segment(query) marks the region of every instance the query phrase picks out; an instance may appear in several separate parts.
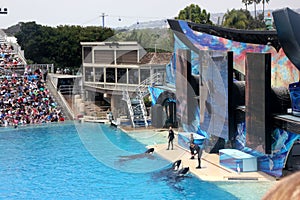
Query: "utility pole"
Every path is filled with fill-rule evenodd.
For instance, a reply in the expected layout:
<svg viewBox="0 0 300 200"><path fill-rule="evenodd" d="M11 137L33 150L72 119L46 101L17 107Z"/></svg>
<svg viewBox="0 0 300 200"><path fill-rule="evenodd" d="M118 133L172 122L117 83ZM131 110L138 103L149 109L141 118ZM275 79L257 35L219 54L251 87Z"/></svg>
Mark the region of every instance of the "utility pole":
<svg viewBox="0 0 300 200"><path fill-rule="evenodd" d="M105 26L104 21L105 23L105 17L108 16L104 14L106 13L102 13L101 18L102 16L102 25L103 29Z"/></svg>

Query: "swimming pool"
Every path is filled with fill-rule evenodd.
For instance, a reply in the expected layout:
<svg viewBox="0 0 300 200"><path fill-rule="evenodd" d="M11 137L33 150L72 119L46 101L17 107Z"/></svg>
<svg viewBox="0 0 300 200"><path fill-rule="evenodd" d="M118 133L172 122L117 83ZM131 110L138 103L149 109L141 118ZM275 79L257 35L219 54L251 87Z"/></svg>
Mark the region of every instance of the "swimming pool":
<svg viewBox="0 0 300 200"><path fill-rule="evenodd" d="M182 179L166 179L162 171L169 167L169 163L156 155L150 159L148 157L122 161L120 156L126 156L135 155L145 151L146 149L144 144L129 136L118 129L113 129L105 125L86 123L67 123L61 124L53 124L34 127L5 128L0 130L0 199L176 199L234 199L240 199L223 188L213 183L202 181L190 175Z"/></svg>

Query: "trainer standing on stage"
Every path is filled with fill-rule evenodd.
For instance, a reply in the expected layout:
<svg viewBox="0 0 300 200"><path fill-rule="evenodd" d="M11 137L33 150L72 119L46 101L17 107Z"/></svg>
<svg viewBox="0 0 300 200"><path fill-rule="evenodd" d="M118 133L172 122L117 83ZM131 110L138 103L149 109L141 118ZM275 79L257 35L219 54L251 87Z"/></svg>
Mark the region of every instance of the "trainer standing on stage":
<svg viewBox="0 0 300 200"><path fill-rule="evenodd" d="M172 146L172 151L173 149L173 141L175 137L174 132L172 128L172 126L170 126L169 129L168 140L169 138L168 142L168 146L167 150L169 150L170 146L171 143Z"/></svg>
<svg viewBox="0 0 300 200"><path fill-rule="evenodd" d="M189 159L194 159L194 154L195 156L194 151L194 150L191 145L192 144L194 144L194 138L192 132L190 135L190 139L188 143L189 143L190 152L191 154L191 158Z"/></svg>
<svg viewBox="0 0 300 200"><path fill-rule="evenodd" d="M197 165L196 169L201 169L201 159L203 150L198 144L192 143L191 146L196 152L197 155L198 153L198 167Z"/></svg>

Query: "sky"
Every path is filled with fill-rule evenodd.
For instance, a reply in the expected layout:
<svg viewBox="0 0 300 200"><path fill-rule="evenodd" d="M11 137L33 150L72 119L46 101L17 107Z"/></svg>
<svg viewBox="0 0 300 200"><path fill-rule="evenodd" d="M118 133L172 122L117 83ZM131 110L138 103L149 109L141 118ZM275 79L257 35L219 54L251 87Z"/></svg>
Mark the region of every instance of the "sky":
<svg viewBox="0 0 300 200"><path fill-rule="evenodd" d="M225 13L227 10L245 8L241 0L83 0L85 1L79 0L28 0L24 1L20 0L0 0L0 7L3 12L4 7L8 9L8 15L2 14L1 13L0 28L7 28L17 24L20 22L27 22L34 21L38 24L55 27L61 25L102 26L102 15L104 15L104 26L113 28L128 26L140 22L150 21L162 19L171 19L178 15L179 11L191 4L198 4L202 10L203 9L210 13ZM266 9L271 9L273 10L288 7L292 9L296 9L300 8L300 0L270 0L269 4L266 4ZM252 4L247 10L254 10L254 6ZM258 5L257 9L262 11L262 5Z"/></svg>

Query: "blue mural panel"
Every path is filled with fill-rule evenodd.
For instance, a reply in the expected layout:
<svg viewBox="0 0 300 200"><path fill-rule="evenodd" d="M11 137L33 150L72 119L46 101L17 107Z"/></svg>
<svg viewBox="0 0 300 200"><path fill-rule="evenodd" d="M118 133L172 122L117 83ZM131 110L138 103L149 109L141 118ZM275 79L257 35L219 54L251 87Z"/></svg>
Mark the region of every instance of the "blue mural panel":
<svg viewBox="0 0 300 200"><path fill-rule="evenodd" d="M151 100L152 105L155 105L157 101L157 98L158 100L160 94L164 92L165 90L159 88L148 86L148 90L150 94Z"/></svg>
<svg viewBox="0 0 300 200"><path fill-rule="evenodd" d="M228 77L227 52L211 51L200 51L199 56L200 63L199 66L200 75L199 88L199 94L200 116L200 129L212 135L223 138L228 141Z"/></svg>
<svg viewBox="0 0 300 200"><path fill-rule="evenodd" d="M246 134L245 123L240 123L242 124L238 124L238 130L236 138L236 148L242 151L250 154L257 157L258 163L258 171L262 171L275 177L282 177L282 171L285 166L286 160L289 152L293 145L294 145L295 141L300 139L300 135L293 133L277 128L272 133L272 153L268 155L254 150L246 146Z"/></svg>
<svg viewBox="0 0 300 200"><path fill-rule="evenodd" d="M289 86L289 90L292 103L292 110L294 115L300 116L300 82L295 82L297 83L291 83Z"/></svg>

